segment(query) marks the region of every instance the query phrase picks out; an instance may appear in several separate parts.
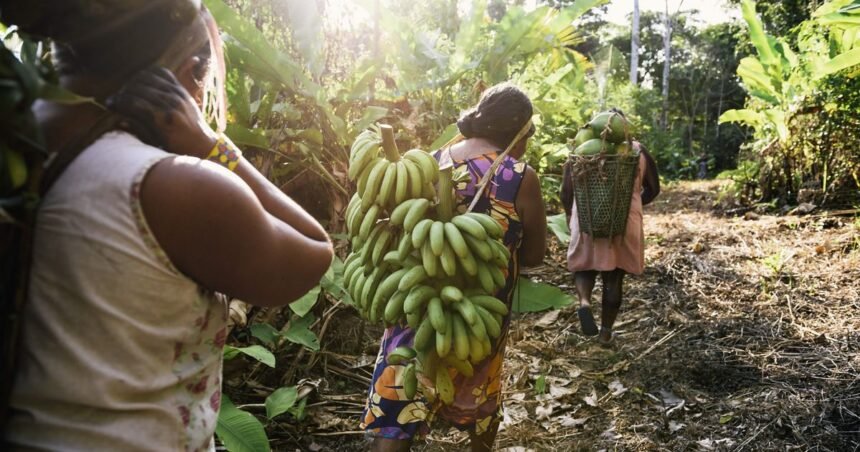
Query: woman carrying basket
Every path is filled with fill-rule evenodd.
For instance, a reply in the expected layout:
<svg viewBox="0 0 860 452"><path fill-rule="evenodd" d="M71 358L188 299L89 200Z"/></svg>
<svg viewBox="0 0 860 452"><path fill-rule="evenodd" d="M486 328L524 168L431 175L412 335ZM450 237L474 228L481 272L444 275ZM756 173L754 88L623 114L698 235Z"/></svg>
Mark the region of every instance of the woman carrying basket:
<svg viewBox="0 0 860 452"><path fill-rule="evenodd" d="M456 186L459 211L464 212L478 196L472 211L489 214L499 222L505 230L503 241L511 252L505 287L495 295L510 306L513 289L519 274L519 266L533 266L542 263L545 252L546 220L538 176L533 169L520 160L526 151L526 142L535 130L530 120L533 112L531 100L514 85L502 84L491 87L484 92L478 105L460 118L457 125L465 139L436 152L441 167L465 168L472 177ZM474 365L474 374L471 378L458 373L453 379L455 391L453 404L443 406L439 400L431 402L419 396L413 400L406 397L402 387L403 366L387 365L384 355L398 346L412 346L415 333L407 327L393 326L385 331L370 389L362 424L369 437L373 439L372 450L381 451L409 450L413 439L428 434L431 417L439 417L460 429L469 431L472 451L491 450L500 421L502 360L504 355L506 333L510 320L509 315L504 318L501 335L488 358ZM477 190L483 177L498 158L501 162L482 191Z"/></svg>
<svg viewBox="0 0 860 452"><path fill-rule="evenodd" d="M633 185L632 197L624 233L610 238L598 238L581 231L574 194L574 180L570 165L566 165L561 192L561 199L565 209L571 232L571 237L567 257L568 268L574 275L575 284L580 303L578 313L583 334L590 336L599 335L598 340L603 345L610 345L614 336L612 330L621 306L623 279L626 273L638 275L644 271L644 235L642 217L642 207L653 201L660 191L659 178L656 163L643 145L634 140L632 144L633 151L640 155ZM598 272L602 277L603 285L601 326L598 330L591 308L591 298ZM620 110L613 111L623 116Z"/></svg>

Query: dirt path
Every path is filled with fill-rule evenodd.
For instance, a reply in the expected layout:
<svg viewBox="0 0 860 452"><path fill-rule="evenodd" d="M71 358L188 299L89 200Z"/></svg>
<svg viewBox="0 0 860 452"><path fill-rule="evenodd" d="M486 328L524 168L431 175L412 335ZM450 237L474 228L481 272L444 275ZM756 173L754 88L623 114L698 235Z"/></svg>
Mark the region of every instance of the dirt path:
<svg viewBox="0 0 860 452"><path fill-rule="evenodd" d="M500 450L851 450L860 448L860 231L851 218L747 216L734 218L720 216L710 209L719 186L715 182L671 185L646 212L647 268L644 276L628 279L625 304L616 329L621 334L614 349L603 349L581 335L573 307L554 312L518 316L506 360L505 421L496 446ZM356 429L378 330L363 330L354 320L344 319L338 344L327 344L332 364L318 393L324 401L310 410L308 436L286 438L275 448L323 450L362 450L364 443ZM548 281L572 293L560 246L553 237L552 257L545 266L531 271L531 276ZM464 450L465 436L442 425L427 441L413 450Z"/></svg>

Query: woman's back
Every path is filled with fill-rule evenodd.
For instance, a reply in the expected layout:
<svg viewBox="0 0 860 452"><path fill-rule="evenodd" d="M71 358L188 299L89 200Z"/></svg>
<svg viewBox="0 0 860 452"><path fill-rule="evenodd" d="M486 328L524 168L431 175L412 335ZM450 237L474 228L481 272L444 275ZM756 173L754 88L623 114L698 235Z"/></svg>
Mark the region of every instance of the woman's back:
<svg viewBox="0 0 860 452"><path fill-rule="evenodd" d="M503 242L511 252L511 257L506 274L507 284L497 295L500 299L510 302L511 289L519 274L518 253L523 237L523 225L517 210L517 196L526 173L527 165L510 156L505 156L473 210L475 212L488 214L501 224L504 231ZM450 158L454 168L464 168L469 172L470 180L459 183L455 188L457 195L457 209L459 213L465 212L473 201L481 180L501 153L497 149L490 147L475 147L463 142L464 147L453 152L449 149L440 151L438 155L444 167L446 158Z"/></svg>
<svg viewBox="0 0 860 452"><path fill-rule="evenodd" d="M13 411L5 440L28 447L71 450L209 449L220 402L221 351L226 335L226 305L175 269L149 231L138 198L142 178L154 164L174 155L144 144L127 133L110 132L95 142L70 165L46 196L39 211L29 295L23 319L22 350L11 402Z"/></svg>

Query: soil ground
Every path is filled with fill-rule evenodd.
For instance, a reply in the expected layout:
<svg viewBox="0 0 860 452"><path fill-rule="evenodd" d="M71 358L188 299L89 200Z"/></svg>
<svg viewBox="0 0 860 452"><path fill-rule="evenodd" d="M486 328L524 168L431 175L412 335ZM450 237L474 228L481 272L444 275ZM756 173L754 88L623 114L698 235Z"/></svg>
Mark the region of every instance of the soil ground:
<svg viewBox="0 0 860 452"><path fill-rule="evenodd" d="M713 208L720 187L717 181L671 184L645 213L647 271L625 281L625 304L616 326L619 336L611 349L603 348L581 334L574 306L555 311L515 316L505 364L504 422L496 444L497 450L808 450L835 451L860 450L860 226L854 218L823 215L774 216L750 212L741 217L726 216ZM367 444L357 428L381 330L367 326L348 309L330 310L322 340L323 350L309 362L316 377L303 382L315 388L309 399L306 420L276 425L268 431L275 450L366 450ZM573 295L572 281L564 262L565 248L552 236L549 254L543 267L528 270L526 276L554 284ZM439 422L430 437L412 447L417 451L468 450L466 436Z"/></svg>

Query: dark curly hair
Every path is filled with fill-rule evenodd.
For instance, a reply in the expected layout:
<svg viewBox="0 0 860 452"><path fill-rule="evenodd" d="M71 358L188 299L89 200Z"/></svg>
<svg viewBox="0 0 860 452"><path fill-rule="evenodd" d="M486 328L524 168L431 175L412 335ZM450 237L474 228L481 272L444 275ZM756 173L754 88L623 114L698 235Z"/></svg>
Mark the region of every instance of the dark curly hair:
<svg viewBox="0 0 860 452"><path fill-rule="evenodd" d="M465 138L485 138L502 148L508 147L517 134L531 118L533 114L533 106L527 95L515 85L508 83L502 83L493 86L484 91L477 106L463 113L457 122L458 129ZM525 137L530 137L534 132L534 125Z"/></svg>

